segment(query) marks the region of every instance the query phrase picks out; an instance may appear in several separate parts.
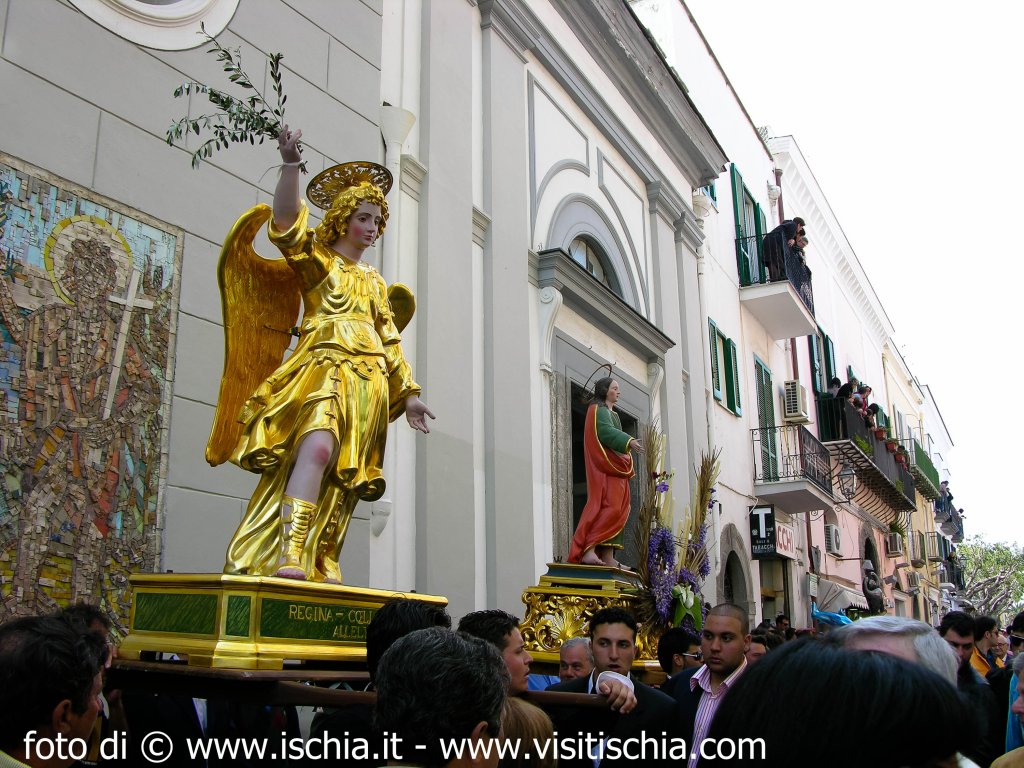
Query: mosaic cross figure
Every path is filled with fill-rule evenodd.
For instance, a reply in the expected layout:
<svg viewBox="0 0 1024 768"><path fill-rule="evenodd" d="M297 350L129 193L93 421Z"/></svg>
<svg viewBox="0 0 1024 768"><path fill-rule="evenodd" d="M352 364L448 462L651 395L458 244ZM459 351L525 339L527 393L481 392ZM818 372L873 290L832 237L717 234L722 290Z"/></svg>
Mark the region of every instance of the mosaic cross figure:
<svg viewBox="0 0 1024 768"><path fill-rule="evenodd" d="M115 344L115 350L111 365L110 375L102 418L107 419L111 414L121 372L121 366L132 317L135 309L152 310L155 306L152 300L141 298L138 289L140 278L140 272L132 268L129 281L124 297L112 295L108 296L108 301L122 305L124 309Z"/></svg>

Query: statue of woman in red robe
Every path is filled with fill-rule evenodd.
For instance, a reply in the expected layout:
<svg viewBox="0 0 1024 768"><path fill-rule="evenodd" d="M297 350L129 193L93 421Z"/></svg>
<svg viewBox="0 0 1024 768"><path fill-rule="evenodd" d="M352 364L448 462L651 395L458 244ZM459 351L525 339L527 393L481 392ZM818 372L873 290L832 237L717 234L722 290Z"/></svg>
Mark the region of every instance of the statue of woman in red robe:
<svg viewBox="0 0 1024 768"><path fill-rule="evenodd" d="M631 450L644 451L642 443L622 430L619 417L614 410L620 391L618 382L609 376L595 382L594 399L587 412L584 434L584 449L588 497L572 541L569 558L570 562L591 565L622 567L613 555L614 550L622 548L623 533L630 511L629 479L635 475Z"/></svg>

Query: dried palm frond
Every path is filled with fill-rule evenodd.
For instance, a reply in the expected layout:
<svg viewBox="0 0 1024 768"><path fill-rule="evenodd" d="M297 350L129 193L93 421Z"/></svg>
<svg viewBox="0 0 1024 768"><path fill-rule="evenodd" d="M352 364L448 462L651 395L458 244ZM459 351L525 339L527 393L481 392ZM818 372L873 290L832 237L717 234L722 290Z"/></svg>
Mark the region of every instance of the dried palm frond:
<svg viewBox="0 0 1024 768"><path fill-rule="evenodd" d="M645 450L643 464L643 474L640 480L640 502L638 514L638 537L639 559L637 566L638 575L642 583L649 584L647 557L651 531L662 515L662 500L657 490L657 477L662 471L665 449L665 437L661 431L658 419L654 420L644 428L642 440Z"/></svg>
<svg viewBox="0 0 1024 768"><path fill-rule="evenodd" d="M679 561L681 574L684 569L692 575L696 586L704 579L699 574L707 574L708 554L706 543L706 527L712 493L720 472L720 449L716 449L709 453L702 453L700 465L695 469L696 477L691 508L684 515L679 527L677 537L677 545L681 551Z"/></svg>

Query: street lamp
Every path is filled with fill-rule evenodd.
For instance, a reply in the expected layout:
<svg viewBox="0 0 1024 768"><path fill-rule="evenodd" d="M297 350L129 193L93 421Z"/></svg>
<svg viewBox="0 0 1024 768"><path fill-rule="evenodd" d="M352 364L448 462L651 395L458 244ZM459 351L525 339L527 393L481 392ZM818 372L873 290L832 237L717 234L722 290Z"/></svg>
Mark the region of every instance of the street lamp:
<svg viewBox="0 0 1024 768"><path fill-rule="evenodd" d="M838 475L839 486L842 493L849 503L855 497L857 490L857 477L854 468L848 464L844 463Z"/></svg>

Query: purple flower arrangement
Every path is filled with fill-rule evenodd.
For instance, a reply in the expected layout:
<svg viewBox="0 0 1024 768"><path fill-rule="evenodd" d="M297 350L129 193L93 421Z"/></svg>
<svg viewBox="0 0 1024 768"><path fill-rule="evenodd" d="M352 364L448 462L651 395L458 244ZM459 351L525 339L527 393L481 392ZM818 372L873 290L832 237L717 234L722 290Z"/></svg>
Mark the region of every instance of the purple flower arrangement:
<svg viewBox="0 0 1024 768"><path fill-rule="evenodd" d="M675 540L670 529L660 524L651 531L648 547L648 572L650 583L650 589L654 597L657 612L663 621L668 621L672 599L672 588L676 582L675 556L676 552Z"/></svg>

